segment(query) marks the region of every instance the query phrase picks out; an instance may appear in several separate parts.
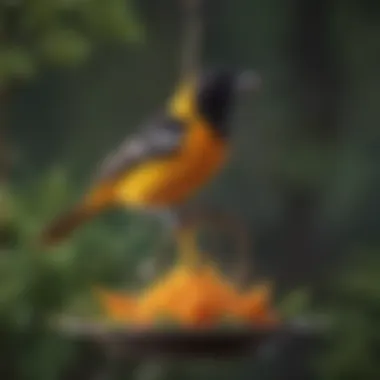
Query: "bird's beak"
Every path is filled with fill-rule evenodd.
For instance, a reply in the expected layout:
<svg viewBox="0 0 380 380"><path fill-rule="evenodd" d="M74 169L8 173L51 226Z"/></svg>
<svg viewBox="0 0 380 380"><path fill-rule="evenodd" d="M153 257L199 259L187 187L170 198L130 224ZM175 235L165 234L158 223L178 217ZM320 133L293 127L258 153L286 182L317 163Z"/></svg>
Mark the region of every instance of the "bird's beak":
<svg viewBox="0 0 380 380"><path fill-rule="evenodd" d="M238 92L243 93L255 91L258 91L261 87L262 83L261 78L256 72L252 71L243 71L238 75L236 84Z"/></svg>

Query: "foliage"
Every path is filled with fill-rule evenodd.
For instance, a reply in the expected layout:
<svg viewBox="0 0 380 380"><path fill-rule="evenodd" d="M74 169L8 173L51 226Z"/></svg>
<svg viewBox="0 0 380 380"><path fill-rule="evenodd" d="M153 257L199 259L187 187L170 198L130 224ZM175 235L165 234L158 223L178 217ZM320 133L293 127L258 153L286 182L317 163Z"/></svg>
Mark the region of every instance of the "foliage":
<svg viewBox="0 0 380 380"><path fill-rule="evenodd" d="M380 346L380 263L378 251L367 253L361 251L360 259L353 260L346 268L344 272L329 288L325 306L332 317L334 322L332 331L327 342L327 348L322 360L318 361L319 370L322 379L377 379L380 375L380 368L378 360L378 350Z"/></svg>
<svg viewBox="0 0 380 380"><path fill-rule="evenodd" d="M17 239L10 245L0 246L0 330L2 345L15 345L15 351L11 350L9 364L19 368L18 378L51 379L57 378L63 365L67 365L75 352L75 346L64 338L49 330L47 323L57 313L93 314L98 312L97 306L92 297L91 292L94 285L120 286L137 284L139 280L136 276L136 268L144 258L144 251L153 247L155 237L159 231L156 225L150 225L145 220L133 218L124 222L124 226L107 227L102 221L95 223L60 246L43 250L35 243L41 229L53 216L74 199L76 192L71 185L70 179L63 170L57 168L25 188L17 187L10 190L8 209L8 219L17 233ZM129 233L122 233L123 228L129 228Z"/></svg>
<svg viewBox="0 0 380 380"><path fill-rule="evenodd" d="M300 288L294 290L282 299L278 307L280 314L283 318L288 318L286 319L294 318L305 313L311 312L311 297L310 290L305 288Z"/></svg>
<svg viewBox="0 0 380 380"><path fill-rule="evenodd" d="M141 24L131 1L119 0L92 0L88 1L76 0L32 0L28 1L3 1L0 5L0 84L16 79L27 79L32 77L38 69L47 64L52 64L66 67L76 65L84 61L95 47L108 42L131 43L140 42L143 35Z"/></svg>

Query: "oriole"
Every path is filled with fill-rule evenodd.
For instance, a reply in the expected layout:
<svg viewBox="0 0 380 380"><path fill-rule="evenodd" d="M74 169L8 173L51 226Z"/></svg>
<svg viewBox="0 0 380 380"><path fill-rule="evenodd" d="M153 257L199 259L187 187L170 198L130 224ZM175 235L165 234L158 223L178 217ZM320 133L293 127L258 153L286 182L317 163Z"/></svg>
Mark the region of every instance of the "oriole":
<svg viewBox="0 0 380 380"><path fill-rule="evenodd" d="M109 207L123 207L146 210L162 210L175 208L184 202L216 174L226 161L229 151L231 129L229 118L239 90L252 89L257 85L257 76L250 72L237 72L221 69L203 73L198 77L190 77L183 81L168 103L164 112L145 126L140 132L124 141L118 149L106 158L102 164L90 189L76 206L53 222L44 232L43 239L45 243L54 243L64 238L77 227Z"/></svg>

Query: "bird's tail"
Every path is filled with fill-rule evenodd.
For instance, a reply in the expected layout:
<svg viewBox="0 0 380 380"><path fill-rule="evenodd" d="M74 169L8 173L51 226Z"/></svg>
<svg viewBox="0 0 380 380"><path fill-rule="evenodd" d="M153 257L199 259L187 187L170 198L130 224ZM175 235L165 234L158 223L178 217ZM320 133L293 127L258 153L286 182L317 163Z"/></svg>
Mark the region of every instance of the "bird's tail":
<svg viewBox="0 0 380 380"><path fill-rule="evenodd" d="M85 196L83 200L73 207L67 212L63 214L47 226L40 237L40 242L44 246L50 246L58 243L69 236L74 230L100 213L106 208L112 207L114 204L114 190L112 186L101 186L96 188L87 195Z"/></svg>
<svg viewBox="0 0 380 380"><path fill-rule="evenodd" d="M42 233L41 238L41 242L44 246L48 246L59 243L64 239L68 237L75 229L83 224L93 217L98 213L98 210L88 207L87 205L79 204L60 216L48 225L46 229Z"/></svg>

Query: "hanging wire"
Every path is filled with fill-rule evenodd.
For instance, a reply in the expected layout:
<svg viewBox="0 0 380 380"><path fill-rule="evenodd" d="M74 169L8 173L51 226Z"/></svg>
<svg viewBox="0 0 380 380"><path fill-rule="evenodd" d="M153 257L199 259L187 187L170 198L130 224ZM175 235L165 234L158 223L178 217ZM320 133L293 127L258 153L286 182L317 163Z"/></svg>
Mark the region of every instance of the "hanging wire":
<svg viewBox="0 0 380 380"><path fill-rule="evenodd" d="M183 0L184 26L184 38L182 44L182 60L181 64L182 76L191 75L197 75L200 69L201 63L203 25L202 21L203 9L202 10L203 0Z"/></svg>

